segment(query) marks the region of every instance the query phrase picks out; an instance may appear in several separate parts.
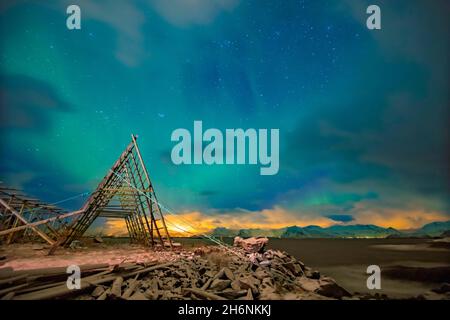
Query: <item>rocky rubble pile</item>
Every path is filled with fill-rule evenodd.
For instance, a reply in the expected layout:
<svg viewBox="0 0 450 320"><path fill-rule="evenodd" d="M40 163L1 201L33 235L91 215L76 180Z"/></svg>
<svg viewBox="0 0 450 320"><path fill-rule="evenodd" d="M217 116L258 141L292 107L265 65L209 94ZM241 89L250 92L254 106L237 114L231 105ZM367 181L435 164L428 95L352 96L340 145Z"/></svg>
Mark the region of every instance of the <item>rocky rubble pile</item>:
<svg viewBox="0 0 450 320"><path fill-rule="evenodd" d="M336 284L331 278L322 276L319 272L312 270L285 252L273 250L264 250L264 246L255 246L254 243L264 243L264 240L250 239L248 243L241 239L238 247L231 249L226 247L212 246L198 248L193 251L180 251L177 261L141 263L123 263L112 267L96 266L96 268L82 268L81 289L71 290L67 288L65 271L49 270L42 275L10 274L1 283L9 283L10 287L0 288L0 296L5 299L54 299L69 298L94 300L115 299L143 300L158 299L207 299L211 300L238 299L252 300L277 299L338 299L350 296L348 292Z"/></svg>
<svg viewBox="0 0 450 320"><path fill-rule="evenodd" d="M265 250L267 238L251 238L246 240L238 238L233 248L222 246L209 246L197 248L193 250L183 250L171 252L161 260L123 262L115 265L103 264L81 266L81 288L73 290L67 287L67 272L65 267L15 271L11 268L0 269L0 299L28 300L51 299L77 299L98 300L113 299L136 300L169 299L189 300L204 299L212 300L239 299L251 300L308 299L320 300L325 299L389 299L384 295L351 294L341 287L331 278L309 268L289 254L276 250ZM431 292L415 299L449 299L449 286L445 285L436 292Z"/></svg>
<svg viewBox="0 0 450 320"><path fill-rule="evenodd" d="M286 253L274 250L263 251L263 246L254 245L254 243L265 243L256 239L245 240L241 239L237 242L240 248L236 248L231 252L228 248L212 247L197 248L192 255L187 255L178 261L159 267L135 277L126 279L122 276L118 276L109 286L99 285L94 288L89 295L78 296L82 299L129 299L133 300L158 299L208 299L212 300L235 299L251 300L256 299L320 299L339 298L351 296L348 292L336 284L333 279L321 276L319 272L311 270L302 263Z"/></svg>
<svg viewBox="0 0 450 320"><path fill-rule="evenodd" d="M135 300L158 299L207 299L211 300L240 299L248 300L259 299L300 299L305 298L314 299L339 298L350 295L345 290L337 285L332 279L320 276L319 272L314 272L292 257L282 252L270 250L255 259L264 266L254 264L249 260L245 260L222 249L208 247L195 250L196 254L190 259L184 259L161 266L139 276L131 277L118 276L110 285L99 285L94 288L89 295L85 294L77 297L81 299L128 299ZM250 256L255 257L255 252Z"/></svg>

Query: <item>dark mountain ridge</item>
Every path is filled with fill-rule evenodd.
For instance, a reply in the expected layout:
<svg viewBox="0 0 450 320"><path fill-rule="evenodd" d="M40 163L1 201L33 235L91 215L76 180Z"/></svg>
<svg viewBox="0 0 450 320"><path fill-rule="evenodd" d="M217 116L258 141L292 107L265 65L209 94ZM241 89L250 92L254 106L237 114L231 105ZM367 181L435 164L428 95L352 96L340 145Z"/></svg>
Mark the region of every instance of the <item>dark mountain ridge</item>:
<svg viewBox="0 0 450 320"><path fill-rule="evenodd" d="M296 226L295 225L277 229L231 229L220 227L215 229L210 233L214 236L230 237L239 236L244 237L261 236L283 238L359 238L414 237L437 237L450 231L450 220L443 222L435 222L427 224L416 230L401 231L390 227L386 228L373 225L362 225L358 224L354 225L335 225L324 228L314 225L304 227Z"/></svg>

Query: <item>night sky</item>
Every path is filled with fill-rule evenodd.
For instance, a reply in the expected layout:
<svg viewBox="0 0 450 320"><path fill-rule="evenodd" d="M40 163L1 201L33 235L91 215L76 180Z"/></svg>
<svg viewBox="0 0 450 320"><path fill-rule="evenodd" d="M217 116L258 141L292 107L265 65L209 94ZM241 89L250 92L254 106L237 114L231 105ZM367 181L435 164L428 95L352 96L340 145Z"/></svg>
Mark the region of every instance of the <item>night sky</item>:
<svg viewBox="0 0 450 320"><path fill-rule="evenodd" d="M213 227L279 227L291 225L374 224L402 229L415 228L429 222L450 220L449 173L449 22L450 6L448 1L273 1L259 0L25 1L1 1L0 8L0 72L1 116L0 179L48 202L54 202L94 189L129 142L131 133L139 135L138 142L160 201L203 231ZM190 165L175 166L171 161L171 132L178 128L193 129L193 120L202 120L204 128L280 128L280 169L276 176L261 176L256 165ZM82 14L82 30L66 29L66 9L69 4L79 4ZM382 30L368 30L366 9L369 4L379 4L382 12ZM66 209L79 209L86 197L60 204ZM110 222L103 226L107 232L120 226Z"/></svg>

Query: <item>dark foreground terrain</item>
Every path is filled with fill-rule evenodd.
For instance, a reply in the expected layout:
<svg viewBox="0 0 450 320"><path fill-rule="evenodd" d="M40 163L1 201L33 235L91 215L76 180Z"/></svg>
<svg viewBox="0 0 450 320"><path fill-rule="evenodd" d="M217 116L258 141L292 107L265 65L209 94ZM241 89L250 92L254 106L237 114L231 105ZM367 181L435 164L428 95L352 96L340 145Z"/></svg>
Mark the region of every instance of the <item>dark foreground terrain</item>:
<svg viewBox="0 0 450 320"><path fill-rule="evenodd" d="M43 256L38 260L38 254L33 254L20 258L13 252L5 250L9 256L8 267L0 268L0 300L45 300L50 299L117 300L196 300L200 299L215 300L237 299L242 300L310 300L339 299L347 298L358 299L366 297L354 296L338 285L332 278L321 275L286 253L275 250L261 251L263 246L256 243L257 248L245 247L204 246L189 250L179 249L172 251L157 251L135 247L125 244L72 249L72 252L62 250L53 257ZM102 263L78 265L86 256L108 251L122 255L124 246L134 250L133 254L127 254L121 262L114 263L108 258ZM65 263L73 267L76 262L81 276L77 289L72 278L67 278L67 266L25 269L18 268L33 265L42 264L43 259L46 264ZM32 250L43 251L42 247L16 245L15 251L27 251ZM76 258L72 253L83 253Z"/></svg>
<svg viewBox="0 0 450 320"><path fill-rule="evenodd" d="M333 278L342 286L350 292L387 294L391 298L405 298L419 295L431 289L439 287L444 283L450 283L450 251L448 243L429 239L281 239L271 238L269 242L269 248L284 250L309 266ZM381 269L381 290L368 290L366 284L367 277L366 270L369 265L378 265ZM194 246L205 241L200 239L182 239L185 246ZM232 238L225 238L224 241L232 243Z"/></svg>
<svg viewBox="0 0 450 320"><path fill-rule="evenodd" d="M208 254L205 261L199 260L192 266L194 270L200 262L212 266L210 272L193 278L197 283L192 286L215 292L225 291L228 299L228 290L242 298L273 299L281 298L294 299L321 299L325 297L336 298L336 293L349 292L349 298L379 297L400 298L414 298L439 299L450 296L450 239L282 239L270 238L268 248L280 252L287 252L286 261L275 264L274 274L270 274L273 288L282 287L286 292L268 292L266 284L250 295L247 288L229 287L234 279L223 275L215 278L215 274L221 270L225 255L219 254L219 260ZM116 266L125 263L132 263L126 269L146 270L147 265L171 263L188 258L193 259L192 254L205 245L212 246L208 240L192 238L177 238L176 242L181 242L184 250L175 252L149 250L138 245L130 245L128 238L104 238L104 243L93 243L91 239L85 238L81 247L76 248L60 249L55 255L47 256L48 248L42 244L29 244L0 247L1 256L0 269L5 272L16 272L28 274L33 270L37 272L51 272L67 276L64 268L72 264L83 266L102 266L98 271L111 273L114 280L118 275ZM15 293L10 298L18 297L35 288L37 283L29 283L30 289L23 287L29 277L14 274L4 274L4 279L19 279L10 283L4 283L0 290L0 296ZM369 290L366 284L368 276L366 270L369 265L378 265L381 269L381 290ZM254 276L248 269L248 264L235 263L225 263L239 278ZM293 272L291 281L297 282L304 290L298 293L276 277ZM165 269L167 281L179 276L176 270L186 268L187 264L179 263ZM286 263L291 267L289 255L298 260L303 270L286 270ZM332 279L336 281L342 289L336 291ZM209 277L213 277L208 285L215 284L210 288L205 281ZM109 284L105 282L100 289L107 290ZM186 299L185 290L177 294ZM233 239L224 237L225 242L232 243ZM159 287L164 288L170 284L161 283ZM128 288L129 283L124 281L123 288ZM99 282L111 281L107 277ZM160 294L157 298L170 298ZM264 279L262 270L258 276ZM218 282L223 286L228 285L221 289ZM148 285L145 280L142 285ZM61 286L65 288L65 282Z"/></svg>
<svg viewBox="0 0 450 320"><path fill-rule="evenodd" d="M378 265L381 269L381 288L380 293L399 298L418 295L430 289L438 287L443 283L450 282L450 249L435 247L433 240L425 239L297 239L271 239L270 247L286 250L306 264L332 277L348 290L352 292L369 292L366 285L367 276L366 272L368 265Z"/></svg>
<svg viewBox="0 0 450 320"><path fill-rule="evenodd" d="M60 249L54 255L48 256L48 246L40 244L13 245L0 248L4 258L0 262L0 297L11 299L33 299L64 298L99 299L113 298L140 299L289 299L365 299L378 298L450 299L450 252L448 239L433 240L427 239L270 239L267 250L263 253L232 253L216 246L205 246L207 240L187 238L177 239L184 247L175 251L156 251L136 245L129 245L128 239L106 238L100 243L95 243L87 237L81 247ZM82 279L89 279L83 290L74 295L66 286L66 267L73 264L79 265L83 270ZM366 270L369 265L378 265L381 269L381 290L368 290L366 284L367 277ZM222 239L228 243L233 239Z"/></svg>

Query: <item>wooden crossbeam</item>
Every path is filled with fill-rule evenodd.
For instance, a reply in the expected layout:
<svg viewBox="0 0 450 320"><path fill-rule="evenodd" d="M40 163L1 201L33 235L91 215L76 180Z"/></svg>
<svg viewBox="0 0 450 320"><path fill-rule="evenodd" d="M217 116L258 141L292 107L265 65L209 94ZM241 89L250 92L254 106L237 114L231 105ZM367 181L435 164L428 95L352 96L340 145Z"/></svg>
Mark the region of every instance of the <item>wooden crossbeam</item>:
<svg viewBox="0 0 450 320"><path fill-rule="evenodd" d="M0 236L1 236L18 231L29 228L34 227L54 221L66 218L83 213L82 209L77 211L71 212L69 213L54 217L39 221L32 223L27 223L24 225L5 230L1 231L0 232Z"/></svg>
<svg viewBox="0 0 450 320"><path fill-rule="evenodd" d="M15 209L11 207L2 199L0 199L0 204L2 205L13 214L15 215L17 219L24 223L28 228L28 226L43 239L47 242L52 245L54 244L54 241L51 239L44 233L34 226L30 225L28 221L19 214Z"/></svg>

